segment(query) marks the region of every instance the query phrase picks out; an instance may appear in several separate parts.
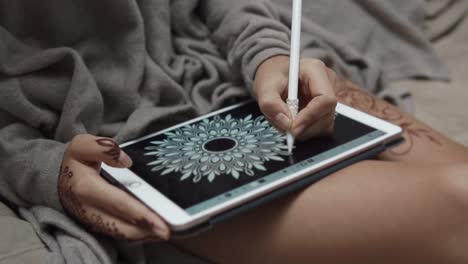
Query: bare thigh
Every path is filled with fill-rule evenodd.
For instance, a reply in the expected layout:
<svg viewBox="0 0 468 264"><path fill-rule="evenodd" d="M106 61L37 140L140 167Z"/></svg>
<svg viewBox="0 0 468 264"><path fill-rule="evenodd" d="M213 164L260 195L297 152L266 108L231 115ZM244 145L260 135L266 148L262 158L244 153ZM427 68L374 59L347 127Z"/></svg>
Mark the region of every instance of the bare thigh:
<svg viewBox="0 0 468 264"><path fill-rule="evenodd" d="M338 91L340 101L398 124L405 128L406 144L379 156L379 160L361 162L337 172L297 193L236 218L192 239L175 241L178 245L204 257L220 263L345 263L421 263L465 263L468 256L465 252L468 245L468 194L468 156L466 148L453 142L390 105L374 98L346 81Z"/></svg>
<svg viewBox="0 0 468 264"><path fill-rule="evenodd" d="M394 164L378 161L365 161L343 170L294 195L234 219L196 238L178 242L191 251L219 263L450 263L447 258L455 261L459 257L461 263L465 263L468 230L465 228L468 218L466 213L461 213L465 202L452 193L451 186L446 184L436 176L445 172L440 168L422 168L409 165L394 166Z"/></svg>

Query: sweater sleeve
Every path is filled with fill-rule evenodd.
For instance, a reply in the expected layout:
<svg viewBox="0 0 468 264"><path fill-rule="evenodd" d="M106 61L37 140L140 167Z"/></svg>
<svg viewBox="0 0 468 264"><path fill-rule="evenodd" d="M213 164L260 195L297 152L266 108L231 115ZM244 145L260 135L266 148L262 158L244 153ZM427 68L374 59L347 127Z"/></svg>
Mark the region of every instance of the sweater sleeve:
<svg viewBox="0 0 468 264"><path fill-rule="evenodd" d="M60 141L48 139L53 137L61 113L49 98L60 97L55 85L58 83L50 80L52 76L46 71L39 72L49 64L44 59L34 58L38 63L31 63L34 52L18 41L8 32L0 26L0 196L17 206L28 207L35 205L43 205L62 210L57 191L57 185L61 163L66 145ZM41 89L41 83L47 83L51 89ZM36 78L32 78L31 72L37 72ZM59 105L62 100L55 100Z"/></svg>
<svg viewBox="0 0 468 264"><path fill-rule="evenodd" d="M56 52L44 52L31 48L18 40L4 28L0 27L0 196L19 207L28 207L39 205L51 207L58 210L62 210L57 188L61 163L66 146L67 138L57 132L62 118L66 114L62 110L68 84L71 78L68 69L68 64L71 56L65 56ZM72 129L70 125L64 124L68 130ZM61 68L56 67L60 63Z"/></svg>
<svg viewBox="0 0 468 264"><path fill-rule="evenodd" d="M18 206L27 207L34 205L45 205L56 209L61 210L61 206L57 192L57 183L60 171L60 166L65 148L65 144L58 141L46 139L39 130L32 127L12 117L4 111L0 111L0 195Z"/></svg>
<svg viewBox="0 0 468 264"><path fill-rule="evenodd" d="M290 31L285 24L281 22L279 14L272 4L267 1L235 0L208 0L203 2L201 10L203 18L212 33L211 36L234 70L241 74L243 79L249 88L251 88L257 67L265 60L276 55L289 55Z"/></svg>

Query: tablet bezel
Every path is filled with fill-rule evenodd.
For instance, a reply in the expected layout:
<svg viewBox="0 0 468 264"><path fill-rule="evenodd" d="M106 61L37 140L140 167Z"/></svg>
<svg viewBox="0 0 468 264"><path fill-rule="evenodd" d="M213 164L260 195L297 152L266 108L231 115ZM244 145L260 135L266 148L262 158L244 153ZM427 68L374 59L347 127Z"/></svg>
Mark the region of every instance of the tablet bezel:
<svg viewBox="0 0 468 264"><path fill-rule="evenodd" d="M336 112L347 117L355 120L371 127L386 132L382 136L343 152L336 156L313 165L276 181L268 183L254 190L214 206L192 215L189 214L129 169L113 168L103 163L102 168L114 183L121 186L159 215L167 222L174 231L182 231L204 222L216 215L230 209L263 195L313 173L319 170L337 163L380 144L384 144L398 137L402 132L401 128L386 121L375 117L348 106L339 103L336 108ZM127 142L119 146L124 147L169 131L242 106L249 102L245 102L232 106L228 107L157 132L132 141Z"/></svg>

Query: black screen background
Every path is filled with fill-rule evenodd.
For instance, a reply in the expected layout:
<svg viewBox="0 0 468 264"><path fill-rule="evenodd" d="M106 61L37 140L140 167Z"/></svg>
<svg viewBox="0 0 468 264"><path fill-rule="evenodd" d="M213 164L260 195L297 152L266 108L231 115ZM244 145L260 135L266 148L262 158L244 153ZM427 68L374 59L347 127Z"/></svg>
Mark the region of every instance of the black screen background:
<svg viewBox="0 0 468 264"><path fill-rule="evenodd" d="M335 123L335 128L332 136L313 138L306 141L296 142L292 157L282 156L286 161L270 161L263 164L267 168L267 172L254 169L255 176L250 176L241 172L238 180L230 175L219 175L210 183L204 176L199 182L195 183L189 178L180 182L181 173L170 173L161 177L160 171L151 172L151 168L145 164L154 161L155 157L142 155L148 150L143 149L149 145L151 141L157 140L160 141L164 139L166 135L161 134L122 148L133 159L133 164L130 169L155 188L183 209L187 208L248 183L255 181L274 172L278 171L293 164L298 163L308 158L365 135L376 130L372 128L341 115L337 115ZM249 114L252 114L254 118L262 115L256 102L251 102L239 108L219 114L222 118L228 114L235 118L243 118Z"/></svg>

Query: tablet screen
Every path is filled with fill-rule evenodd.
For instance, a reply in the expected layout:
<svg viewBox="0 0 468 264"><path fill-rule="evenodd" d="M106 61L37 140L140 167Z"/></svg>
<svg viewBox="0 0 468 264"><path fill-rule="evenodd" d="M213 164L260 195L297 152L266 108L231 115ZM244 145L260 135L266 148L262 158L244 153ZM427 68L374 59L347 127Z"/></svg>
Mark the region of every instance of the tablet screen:
<svg viewBox="0 0 468 264"><path fill-rule="evenodd" d="M122 148L133 160L133 165L130 169L188 213L195 214L251 191L267 183L278 180L298 171L386 134L385 133L337 113L334 132L331 136L315 138L296 143L292 155L288 154L284 136L271 126L264 118L255 102L251 102L237 108L211 116L193 123L186 124L126 146Z"/></svg>

